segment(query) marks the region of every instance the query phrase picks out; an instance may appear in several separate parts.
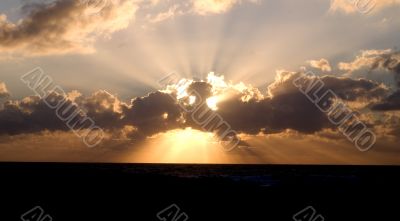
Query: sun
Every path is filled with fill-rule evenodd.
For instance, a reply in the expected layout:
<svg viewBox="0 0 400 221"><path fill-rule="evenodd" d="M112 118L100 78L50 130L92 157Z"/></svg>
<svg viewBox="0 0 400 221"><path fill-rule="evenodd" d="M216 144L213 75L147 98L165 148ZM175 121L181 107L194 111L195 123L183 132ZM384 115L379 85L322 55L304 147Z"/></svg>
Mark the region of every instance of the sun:
<svg viewBox="0 0 400 221"><path fill-rule="evenodd" d="M211 97L209 97L206 101L207 105L210 109L216 111L214 110L218 110L217 104L218 102L218 98L215 96Z"/></svg>
<svg viewBox="0 0 400 221"><path fill-rule="evenodd" d="M218 141L218 140L213 133L205 132L187 127L189 128L172 130L167 132L158 134L147 140L146 143L140 151L135 153L135 162L154 163L210 163L221 162L230 163L230 160L224 151L222 146Z"/></svg>

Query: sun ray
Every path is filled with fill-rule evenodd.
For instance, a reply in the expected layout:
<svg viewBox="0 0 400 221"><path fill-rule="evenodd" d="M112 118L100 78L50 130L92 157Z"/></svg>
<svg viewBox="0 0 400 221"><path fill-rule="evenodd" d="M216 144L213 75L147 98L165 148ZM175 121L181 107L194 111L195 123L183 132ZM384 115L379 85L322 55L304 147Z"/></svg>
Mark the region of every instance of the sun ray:
<svg viewBox="0 0 400 221"><path fill-rule="evenodd" d="M186 128L184 129L178 129L158 134L148 139L144 145L140 149L140 150L129 156L130 161L148 163L228 163L233 163L234 159L230 154L224 151L222 146L212 133L204 132L190 128Z"/></svg>

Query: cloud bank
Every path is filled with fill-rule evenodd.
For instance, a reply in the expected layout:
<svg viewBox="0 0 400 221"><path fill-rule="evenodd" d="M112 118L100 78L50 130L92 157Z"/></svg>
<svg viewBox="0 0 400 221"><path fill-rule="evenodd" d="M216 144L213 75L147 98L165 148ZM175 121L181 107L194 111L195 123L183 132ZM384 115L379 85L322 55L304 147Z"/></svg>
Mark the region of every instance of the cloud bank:
<svg viewBox="0 0 400 221"><path fill-rule="evenodd" d="M92 119L107 134L100 147L115 154L121 149L127 146L124 140L135 142L133 146L164 141L172 144L174 138L168 138L171 132L177 134L188 129L218 134L219 121L211 123L205 128L199 124L198 120L205 119L212 114L217 114L248 144L258 146L260 152L256 159L251 158L256 155L250 151L245 153L238 151L253 162L269 162L266 154L274 154L274 148L265 145L265 138L283 146L289 155L293 153L293 148L286 145L297 140L305 145L302 149L312 147L316 151L313 156L318 156L318 159L309 160L293 156L296 162L316 162L320 159L327 159L323 162L339 162L331 157L341 153L352 155L346 162L397 162L391 155L397 151L393 146L400 140L399 81L398 52L390 50L370 50L361 52L353 61L341 62L336 66L344 73L317 76L309 75L304 71L278 71L274 82L263 88L256 88L246 84L229 82L211 72L205 80L182 79L165 84L164 88L141 97L133 97L128 103L102 89L89 95L84 95L77 90L64 94L53 92L43 99L36 96L31 96L18 100L7 100L0 108L0 146L4 145L4 151L10 157L22 154L5 147L9 144L13 146L26 145L18 139L26 138L40 149L40 141L44 145L51 145L38 140L43 139L58 140L64 137L74 137L67 124L71 124L83 133L92 126L84 121L86 116ZM351 145L322 111L301 92L298 87L307 87L309 82L318 78L337 96L325 99L326 105L332 105L339 100L349 106L355 115L377 135L378 143L383 149L375 150L368 160L356 156L351 149ZM391 87L380 82L353 76L357 72L384 71L391 75L395 85ZM90 155L96 159L112 160L84 150L86 158L62 158L67 160L82 159L89 162ZM345 150L333 150L317 149L316 144L347 148ZM3 97L10 96L5 84L0 82L0 93ZM68 145L55 145L70 154L79 154L81 150L64 150ZM317 68L328 64L322 59L312 62ZM77 140L71 141L71 145L82 147ZM77 110L83 110L85 114L71 115ZM55 106L62 103L57 109L48 107L48 103ZM57 151L50 151L46 149L43 156L48 152L57 155ZM285 162L285 156L281 155L281 162ZM34 160L41 160L40 156L35 156ZM66 121L59 117L71 118ZM319 155L324 151L328 155ZM197 121L193 118L198 114Z"/></svg>
<svg viewBox="0 0 400 221"><path fill-rule="evenodd" d="M293 83L298 77L306 75L301 72L280 71L277 76L275 82L269 85L264 93L258 89L242 83L234 84L225 82L223 78L210 74L207 81L186 80L184 84L169 85L165 90L153 92L146 96L133 98L129 103L123 102L115 96L105 91L98 91L89 96L84 96L75 91L64 95L53 92L45 100L35 96L27 97L21 100L6 102L0 112L0 134L6 134L13 135L25 133L33 133L45 131L67 131L68 127L56 114L67 116L79 107L85 111L87 116L94 120L98 126L112 134L121 134L122 130L126 136L136 139L141 139L174 129L189 127L200 130L204 130L193 118L193 113L186 111L193 109L201 109L202 115L206 116L214 112L219 114L236 132L246 134L272 134L292 130L307 134L311 134L328 129L335 129L328 120L326 114L322 112L301 93ZM378 102L384 102L392 99L389 90L381 84L365 79L353 79L345 77L325 76L320 80L342 100L353 104L360 109L368 108ZM56 110L49 108L46 102L55 105L67 101ZM76 123L83 121L83 116L78 114L70 121ZM88 125L82 124L79 129L85 129ZM215 101L214 106L210 105L210 99ZM307 82L301 82L306 86ZM329 100L332 104L335 100Z"/></svg>

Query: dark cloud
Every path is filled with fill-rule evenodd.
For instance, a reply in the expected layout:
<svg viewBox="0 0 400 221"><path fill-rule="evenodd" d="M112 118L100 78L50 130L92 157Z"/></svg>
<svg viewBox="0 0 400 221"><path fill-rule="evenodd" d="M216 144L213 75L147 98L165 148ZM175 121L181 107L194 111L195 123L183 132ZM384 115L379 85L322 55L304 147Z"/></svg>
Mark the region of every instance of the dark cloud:
<svg viewBox="0 0 400 221"><path fill-rule="evenodd" d="M395 79L398 87L400 87L400 52L396 51L397 52L392 52L380 55L380 56L375 57L375 59L371 66L371 69L374 70L380 68L381 68L385 69L394 73Z"/></svg>
<svg viewBox="0 0 400 221"><path fill-rule="evenodd" d="M32 96L17 102L9 101L4 104L4 108L0 112L0 133L4 134L12 134L29 133L40 132L46 130L68 130L68 128L61 120L57 118L55 111L48 107L44 101L38 97ZM48 97L52 99L54 103L57 102L62 101L62 97L56 94L52 94Z"/></svg>
<svg viewBox="0 0 400 221"><path fill-rule="evenodd" d="M386 50L370 50L362 51L360 55L353 61L348 63L339 63L339 67L341 70L345 70L351 73L358 71L369 72L382 70L393 74L395 84L394 93L388 96L384 99L379 101L377 104L373 105L371 109L378 111L395 110L400 110L400 101L399 97L400 93L400 52L388 49Z"/></svg>
<svg viewBox="0 0 400 221"><path fill-rule="evenodd" d="M103 128L112 129L119 128L123 126L121 120L123 116L122 109L123 104L118 98L111 94L103 90L94 93L88 97L78 96L74 101L78 107L82 108L89 117L95 121L97 125Z"/></svg>
<svg viewBox="0 0 400 221"><path fill-rule="evenodd" d="M245 102L241 101L239 96L220 103L218 113L231 124L233 128L241 132L253 134L257 133L261 131L268 133L280 132L287 129L291 129L305 133L313 133L334 126L328 120L326 114L322 112L303 94L293 85L293 81L303 74L295 73L283 72L277 81L268 87L269 96L261 100L255 99ZM380 99L388 92L378 84L374 82L362 79L356 80L348 78L340 78L328 76L320 78L325 85L325 88L330 89L343 101L351 101L373 99Z"/></svg>
<svg viewBox="0 0 400 221"><path fill-rule="evenodd" d="M0 111L0 134L14 134L40 132L45 130L54 131L69 131L66 122L76 123L82 121L87 117L93 120L96 125L107 131L111 131L119 130L127 126L132 126L137 129L130 135L142 138L161 132L176 128L180 125L179 121L182 113L178 105L171 95L165 93L157 92L152 93L147 96L133 99L131 104L126 104L120 101L114 96L104 91L99 91L86 97L80 95L77 97L71 98L66 95L51 93L43 100L36 96L27 97L20 101L7 101L4 106ZM89 123L79 124L79 129L86 129L90 127Z"/></svg>
<svg viewBox="0 0 400 221"><path fill-rule="evenodd" d="M104 91L99 91L88 97L79 97L73 100L65 95L61 95L54 92L42 99L36 96L27 97L20 101L8 101L4 104L4 108L0 110L0 133L5 134L15 134L40 132L45 130L54 131L65 131L69 130L67 122L71 125L75 125L81 129L86 129L93 125L84 117L90 117L98 126L110 129L121 126L119 122L122 114L114 110L114 104L119 102L115 97Z"/></svg>
<svg viewBox="0 0 400 221"><path fill-rule="evenodd" d="M132 100L131 105L127 106L126 105L122 106L124 116L122 120L126 125L131 125L137 128L137 133L132 135L136 137L144 137L152 135L158 133L162 132L182 126L179 122L179 120L182 114L182 111L176 101L171 95L164 93L158 92L154 92L145 97L136 98Z"/></svg>
<svg viewBox="0 0 400 221"><path fill-rule="evenodd" d="M60 120L57 114L65 118L72 116L71 121L80 122L88 117L104 130L112 133L128 129L127 135L132 138L144 138L162 132L179 128L190 127L201 130L208 130L204 125L200 125L193 117L194 111L203 112L205 117L209 115L216 114L234 130L240 133L253 134L264 133L268 134L281 132L289 129L303 133L309 134L321 131L325 129L333 129L334 125L328 120L327 115L317 108L293 83L299 77L313 78L302 73L286 72L281 72L274 83L267 88L267 92L264 96L258 89L243 85L217 84L211 82L193 81L184 88L186 95L178 99L178 91L153 92L145 96L132 99L131 103L123 103L115 96L105 91L99 91L89 96L83 96L77 92L73 92L63 95L52 93L44 99L34 96L28 97L20 101L7 101L0 113L0 134L9 134L32 133L46 130L53 131L68 131L65 120ZM387 96L388 90L379 83L363 79L353 79L341 77L326 76L320 78L327 89L331 89L339 99L345 102L364 102L367 108L369 100L381 100ZM217 109L213 110L206 104L209 97L222 97L217 104ZM91 124L79 124L79 129L87 129ZM190 97L195 97L197 101L192 103L188 101ZM210 126L211 130L215 132L217 128ZM56 110L48 105L53 106L60 106ZM327 101L333 103L333 98ZM301 82L305 86L307 81Z"/></svg>
<svg viewBox="0 0 400 221"><path fill-rule="evenodd" d="M398 90L386 98L381 102L373 106L372 109L378 111L387 111L396 110L400 110L400 91Z"/></svg>
<svg viewBox="0 0 400 221"><path fill-rule="evenodd" d="M390 71L394 74L398 89L396 91L381 102L377 104L372 107L373 110L383 111L390 110L400 110L400 52L394 52L389 54L385 54L373 64L372 68L377 69L375 68L381 67Z"/></svg>
<svg viewBox="0 0 400 221"><path fill-rule="evenodd" d="M366 100L377 99L381 99L388 95L388 89L382 85L373 81L365 79L354 79L343 77L324 76L326 77L322 77L322 81L325 83L325 87L333 90L338 97L343 100L349 101Z"/></svg>

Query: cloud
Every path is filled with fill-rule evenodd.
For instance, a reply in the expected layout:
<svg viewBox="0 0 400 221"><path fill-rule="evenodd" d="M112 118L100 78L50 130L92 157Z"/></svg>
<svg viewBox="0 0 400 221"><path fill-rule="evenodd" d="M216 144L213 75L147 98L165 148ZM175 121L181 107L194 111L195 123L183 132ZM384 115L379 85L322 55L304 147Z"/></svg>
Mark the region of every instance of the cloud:
<svg viewBox="0 0 400 221"><path fill-rule="evenodd" d="M109 130L119 126L119 121L122 115L115 106L121 102L113 96L105 91L99 91L87 97L78 96L73 99L64 95L52 92L44 99L34 96L27 97L21 100L13 101L8 101L4 104L4 108L0 112L0 134L8 134L12 135L26 133L32 133L41 132L46 130L51 131L68 131L69 129L64 118L69 119L70 125L78 125L80 129L86 129L91 126L85 120L85 116L89 116L98 126L106 128ZM50 107L60 107L55 109Z"/></svg>
<svg viewBox="0 0 400 221"><path fill-rule="evenodd" d="M173 98L168 94L160 92L154 92L144 97L140 97L133 99L130 105L122 107L124 115L123 120L124 124L133 126L137 128L136 133L131 135L140 138L144 138L158 133L177 128L184 125L180 123L180 118L182 114L182 111L179 106Z"/></svg>
<svg viewBox="0 0 400 221"><path fill-rule="evenodd" d="M307 62L311 67L319 69L325 72L331 72L331 70L332 70L328 60L327 60L323 58L319 59L321 60L308 60Z"/></svg>
<svg viewBox="0 0 400 221"><path fill-rule="evenodd" d="M381 111L390 110L400 110L400 99L398 98L400 94L400 52L388 49L386 50L370 50L362 51L361 55L357 56L355 60L351 62L346 63L342 62L338 64L339 69L347 71L349 75L357 71L367 72L376 71L381 71L391 73L394 79L396 90L395 92L372 107L373 110Z"/></svg>
<svg viewBox="0 0 400 221"><path fill-rule="evenodd" d="M87 148L80 138L76 136L73 132L63 131L44 131L39 133L21 134L10 136L6 135L0 136L0 161L33 162L97 162L118 162L127 153L119 150L119 146L121 142L105 138L100 148Z"/></svg>
<svg viewBox="0 0 400 221"><path fill-rule="evenodd" d="M364 68L368 71L377 70L379 69L391 71L398 73L400 69L399 60L400 62L400 53L396 51L389 49L384 50L367 50L361 51L360 55L357 56L356 59L350 62L340 62L338 65L339 69L351 73L358 70Z"/></svg>
<svg viewBox="0 0 400 221"><path fill-rule="evenodd" d="M107 140L98 148L88 148L71 132L44 132L37 134L22 134L14 136L0 136L0 161L25 162L99 162L156 163L217 163L244 163L307 164L386 164L400 164L398 148L398 142L389 142L385 139L378 143L376 148L372 149L368 154L361 154L348 140L343 140L343 136L334 131L328 130L322 131L316 135L304 134L289 130L279 134L250 136L246 135L240 137L255 148L241 149L227 154L221 150L218 144L208 142L204 140L186 146L176 153L176 136L170 136L180 132L172 129L171 133L160 134L141 143L133 143L120 140Z"/></svg>
<svg viewBox="0 0 400 221"><path fill-rule="evenodd" d="M400 137L400 127L399 129L400 121L400 111L391 111L389 112L381 112L383 116L379 117L379 122L376 123L376 127L379 131L379 129L384 130L379 134L383 134L387 137L385 138L390 138L393 140L399 141Z"/></svg>
<svg viewBox="0 0 400 221"><path fill-rule="evenodd" d="M85 1L60 0L51 3L33 4L27 4L22 7L28 15L17 23L10 22L4 14L0 14L0 53L24 56L52 55L57 54L80 53L91 53L95 51L94 46L95 41L102 37L109 37L112 33L126 28L134 17L136 11L138 7L134 0L121 0L109 1L99 9L99 5L93 5L85 3Z"/></svg>
<svg viewBox="0 0 400 221"><path fill-rule="evenodd" d="M241 83L226 82L223 77L210 73L205 81L183 79L168 86L162 90L153 92L143 97L135 97L128 103L121 101L118 97L103 90L85 96L76 90L65 94L50 93L44 100L36 96L30 96L23 99L6 101L4 108L0 110L0 150L3 159L25 160L29 159L37 161L43 160L94 161L117 161L134 159L139 162L145 160L157 162L164 159L162 154L149 155L148 148L159 145L162 140L167 147L175 141L171 134L182 137L181 131L196 130L199 139L203 138L197 130L218 133L218 124L212 124L205 129L194 118L194 113L205 115L218 114L249 146L256 146L258 149L240 150L229 162L259 162L270 162L269 155L275 153L273 143L284 149L277 162L286 162L285 154L289 154L291 162L336 162L340 159L344 162L375 162L379 159L395 159L389 157L392 153L374 152L371 159L357 157L357 151L328 119L326 114L317 108L292 82L301 77L306 80L297 82L303 87L308 85L308 80L315 80L316 76L309 76L302 72L293 72L281 70L277 72L276 80L263 90ZM331 89L343 103L362 103L355 112L377 135L380 149L383 145L386 151L393 151L393 146L400 138L398 126L400 115L395 111L372 112L370 108L379 103L390 99L390 90L380 83L365 79L355 79L330 75L320 77L326 88ZM72 116L71 122L79 122L88 117L104 130L106 136L98 148L107 152L107 156L97 151L89 151L67 126L65 122L57 117L56 112L62 117ZM298 155L297 150L303 153L308 148L312 148L314 158L307 159ZM29 151L24 147L30 142L36 151L34 155L28 155ZM80 124L77 131L83 133L92 125ZM207 103L211 97L215 102L215 109ZM292 149L295 143L305 144L299 149ZM83 110L85 114L72 115L76 110ZM55 106L61 104L57 110L48 107L48 103ZM336 101L332 98L326 101L331 105ZM347 158L340 158L340 153L346 153ZM328 144L333 147L342 147L324 149ZM167 151L160 147L156 151ZM132 153L127 150L136 151L133 158ZM357 111L363 112L360 116Z"/></svg>
<svg viewBox="0 0 400 221"><path fill-rule="evenodd" d="M167 10L168 11L162 12L154 16L151 16L150 13L147 17L151 23L156 23L164 21L177 16L185 14L185 12L179 7L182 7L178 4L176 4L172 6Z"/></svg>
<svg viewBox="0 0 400 221"><path fill-rule="evenodd" d="M347 13L355 13L353 12L367 13L371 11L377 11L390 6L397 4L399 4L400 2L399 0L331 0L330 7L330 11L332 12L341 11Z"/></svg>
<svg viewBox="0 0 400 221"><path fill-rule="evenodd" d="M202 15L215 14L219 14L224 13L228 11L234 7L234 6L243 2L242 0L193 0L193 10L198 14ZM253 2L254 3L258 1L256 0L246 0L249 2Z"/></svg>
<svg viewBox="0 0 400 221"><path fill-rule="evenodd" d="M0 99L7 97L10 95L4 82L0 82Z"/></svg>
<svg viewBox="0 0 400 221"><path fill-rule="evenodd" d="M292 82L302 76L307 77L303 72L279 71L275 81L268 86L265 93L254 87L240 83L236 84L225 82L223 78L210 74L206 81L182 80L175 84L167 86L165 90L154 92L142 97L133 98L130 103L122 102L115 96L105 91L98 91L88 96L84 96L76 91L65 94L50 93L48 97L44 100L36 96L30 96L18 101L7 101L0 113L0 134L16 135L26 133L36 133L46 131L69 131L65 122L57 117L56 113L66 118L72 115L71 122L82 122L86 116L92 119L96 125L116 137L122 136L139 140L171 130L189 127L200 130L207 130L193 116L202 112L205 117L215 112L238 133L251 134L255 135L261 133L267 134L280 133L288 130L292 130L306 134L312 134L327 129L334 129L334 125L329 121L326 114L321 112ZM368 108L372 102L383 101L389 94L388 89L381 84L365 79L353 79L344 77L324 76L320 78L326 88L331 89L343 102L361 103L360 108ZM54 106L62 104L57 110L48 107L48 103ZM82 109L86 115L81 114L73 115L72 113ZM77 129L88 129L89 124L83 124ZM209 99L215 101L214 106L209 105ZM307 81L301 82L302 86L307 86ZM336 100L328 99L331 105ZM217 133L217 127L210 130Z"/></svg>
<svg viewBox="0 0 400 221"><path fill-rule="evenodd" d="M234 129L244 133L257 134L258 132L271 133L281 132L285 130L290 129L304 133L314 133L333 126L328 120L326 114L322 112L301 93L293 84L294 80L303 75L302 73L282 71L278 75L274 83L268 86L268 96L260 100L254 99L244 102L237 98L234 98L223 101L218 105L218 113L232 125ZM380 99L386 95L386 90L379 84L363 79L356 80L348 78L339 78L331 76L325 76L320 79L325 83L325 87L331 89L341 99L346 102L373 99Z"/></svg>
<svg viewBox="0 0 400 221"><path fill-rule="evenodd" d="M78 131L88 129L92 125L85 120L89 118L94 121L95 125L112 134L119 135L123 134L133 138L141 139L178 127L181 115L181 110L174 100L170 95L159 92L155 92L143 97L134 98L130 104L126 104L113 95L105 91L101 90L94 93L88 96L84 96L76 91L66 94L60 94L53 92L43 99L36 96L27 97L21 100L5 102L4 108L0 110L0 134L16 135L26 133L36 133L46 131L68 131L71 129L66 125L77 125L72 127ZM56 109L49 106L58 107Z"/></svg>
<svg viewBox="0 0 400 221"><path fill-rule="evenodd" d="M399 110L400 110L400 89L389 96L384 100L376 104L372 107L373 110L380 111Z"/></svg>
<svg viewBox="0 0 400 221"><path fill-rule="evenodd" d="M148 10L150 7L153 11L155 9L156 13L152 12L152 13L147 14L147 20L152 23L156 23L160 22L183 15L192 14L206 16L226 13L231 10L236 6L241 4L245 2L252 3L258 3L260 0L199 0L179 1L173 0L175 1L154 1L150 4L146 5ZM162 8L160 13L160 9L157 10L157 7Z"/></svg>

